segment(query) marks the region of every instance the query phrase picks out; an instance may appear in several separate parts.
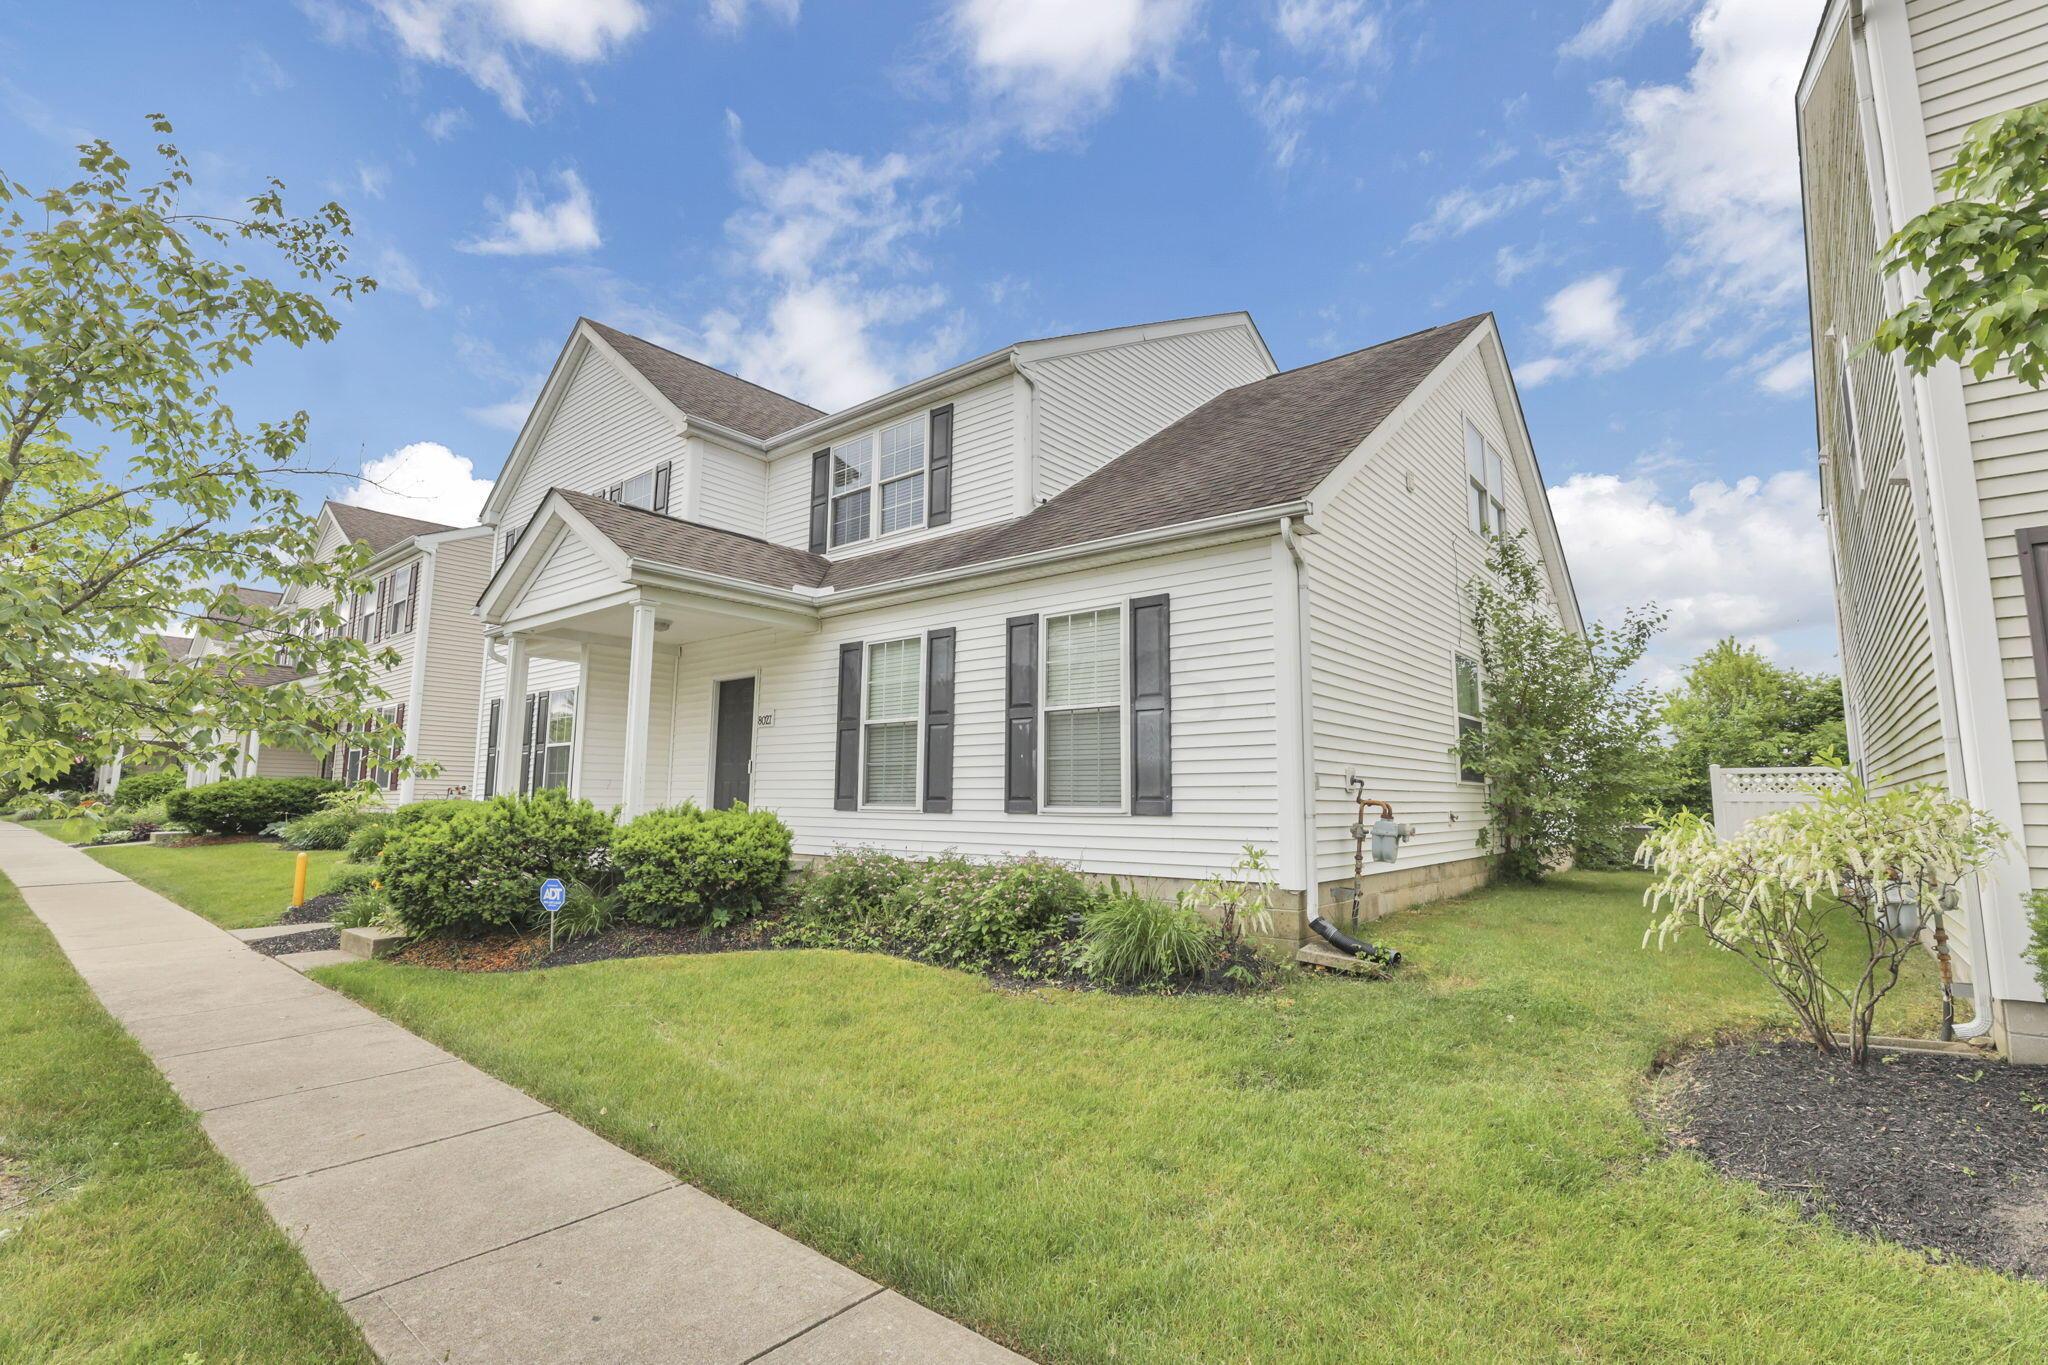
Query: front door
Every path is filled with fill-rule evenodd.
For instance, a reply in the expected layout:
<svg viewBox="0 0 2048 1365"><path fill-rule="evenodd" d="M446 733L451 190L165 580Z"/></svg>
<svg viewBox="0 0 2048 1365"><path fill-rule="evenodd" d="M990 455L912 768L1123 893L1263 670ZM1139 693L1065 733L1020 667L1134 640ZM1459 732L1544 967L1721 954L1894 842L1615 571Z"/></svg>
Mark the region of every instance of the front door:
<svg viewBox="0 0 2048 1365"><path fill-rule="evenodd" d="M714 747L713 806L719 810L750 799L750 774L754 721L755 680L749 677L721 681L718 685Z"/></svg>

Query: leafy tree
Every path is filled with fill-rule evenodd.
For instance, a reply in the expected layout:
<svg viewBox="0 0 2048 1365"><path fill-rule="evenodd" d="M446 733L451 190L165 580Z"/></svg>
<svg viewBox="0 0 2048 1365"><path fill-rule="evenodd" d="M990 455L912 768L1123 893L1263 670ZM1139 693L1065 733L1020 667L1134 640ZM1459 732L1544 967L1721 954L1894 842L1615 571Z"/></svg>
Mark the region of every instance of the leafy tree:
<svg viewBox="0 0 2048 1365"><path fill-rule="evenodd" d="M1565 627L1545 598L1541 568L1520 535L1493 541L1486 568L1465 587L1468 607L1479 643L1484 725L1460 737L1460 760L1486 779L1489 823L1481 842L1495 851L1503 875L1533 881L1581 849L1613 846L1624 825L1641 815L1641 795L1656 769L1657 694L1645 684L1626 681L1665 618L1653 608L1633 609L1616 628L1594 623L1582 634Z"/></svg>
<svg viewBox="0 0 2048 1365"><path fill-rule="evenodd" d="M2048 375L2048 101L2019 108L1979 122L1968 131L1953 165L1941 174L1937 187L1951 196L1906 224L1880 249L1879 264L1888 274L1911 268L1925 277L1925 293L1882 323L1872 343L1882 351L1903 350L1908 366L1923 374L1941 359L1957 360L1981 380L2004 362L2019 380L2038 389Z"/></svg>
<svg viewBox="0 0 2048 1365"><path fill-rule="evenodd" d="M102 140L80 146L77 179L36 195L0 171L0 659L0 783L44 781L80 758L104 759L120 744L139 762L202 760L232 750L237 735L254 731L264 742L320 749L348 722L382 750L399 736L374 716L373 653L347 634L337 606L289 613L244 602L228 585L262 581L332 590L335 604L360 585L361 553L313 564L314 526L289 486L308 435L307 413L245 426L223 396L222 384L267 342L329 341L340 325L319 293L268 280L247 262L270 260L333 299L350 300L375 282L345 273L349 218L331 202L307 218L288 215L275 179L234 218L179 212L178 196L192 184L185 158L166 140L157 145L160 178L134 187L131 165ZM201 666L170 660L153 635L182 621L218 637L225 647ZM281 667L320 673L319 689L249 685ZM152 131L168 139L170 123L153 115Z"/></svg>
<svg viewBox="0 0 2048 1365"><path fill-rule="evenodd" d="M1670 693L1663 706L1662 721L1669 734L1663 795L1673 804L1702 812L1711 809L1710 767L1805 766L1837 757L1848 749L1841 681L1837 677L1809 674L1775 664L1755 650L1726 637L1702 652L1688 667L1682 683Z"/></svg>

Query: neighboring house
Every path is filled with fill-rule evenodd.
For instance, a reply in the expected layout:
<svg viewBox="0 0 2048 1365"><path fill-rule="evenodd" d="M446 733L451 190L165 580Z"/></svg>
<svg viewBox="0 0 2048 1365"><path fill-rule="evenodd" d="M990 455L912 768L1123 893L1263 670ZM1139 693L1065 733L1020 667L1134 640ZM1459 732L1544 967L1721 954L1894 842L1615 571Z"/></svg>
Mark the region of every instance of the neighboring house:
<svg viewBox="0 0 2048 1365"><path fill-rule="evenodd" d="M481 626L472 608L490 573L492 534L487 527L458 528L332 501L325 503L318 518L316 558L324 563L351 542L365 546L372 557L362 572L371 589L351 600L343 614L353 635L375 650L396 652L397 663L373 670L371 682L388 699L383 712L405 735L404 753L438 768L434 775L400 775L383 755L340 738L332 753L292 754L279 765L348 782L375 780L396 804L468 793L474 780L473 720L478 708L478 664L483 648ZM326 590L292 586L284 595L283 606L316 611L331 600ZM317 675L303 685L317 686Z"/></svg>
<svg viewBox="0 0 2048 1365"><path fill-rule="evenodd" d="M318 757L277 745L265 745L252 733L235 737L235 752L227 757L214 756L207 763L186 765L187 785L200 785L235 777L258 776L305 776L317 771ZM214 623L198 623L190 646L183 656L189 666L202 666L209 659L218 661L227 650L230 633L237 628ZM306 675L298 670L279 665L246 680L249 686L267 688L299 681ZM283 597L278 591L235 585L230 590L250 606L273 610L279 606Z"/></svg>
<svg viewBox="0 0 2048 1365"><path fill-rule="evenodd" d="M124 775L133 775L172 766L162 759L146 760L138 764L130 764L127 748L117 748L112 759L95 767L94 789L104 795L113 796ZM191 637L157 634L147 637L155 640L174 665L186 658L194 643ZM130 659L124 668L130 679L145 676L141 659Z"/></svg>
<svg viewBox="0 0 2048 1365"><path fill-rule="evenodd" d="M2021 899L2033 887L2048 887L2048 756L2042 710L2048 653L2048 396L2002 374L1975 381L1950 362L1913 377L1899 359L1864 347L1880 321L1919 290L1915 280L1880 276L1872 262L1889 235L1936 202L1935 180L1975 121L2048 96L2048 6L2037 0L1834 0L1828 5L1798 93L1824 514L1834 566L1851 750L1859 770L1876 783L1942 782L1996 817L2016 836L2010 855L1982 880L1951 935L1980 1012L2011 1059L2048 1063L2048 1004L2022 952L2028 937Z"/></svg>
<svg viewBox="0 0 2048 1365"><path fill-rule="evenodd" d="M514 447L483 514L499 534L499 564L478 605L489 642L476 721L479 794L556 785L628 814L683 800L775 808L807 858L859 843L918 855L1040 853L1167 889L1227 868L1247 842L1272 851L1288 901L1275 934L1298 940L1304 907L1329 903L1352 879L1355 778L1420 830L1395 865L1368 865L1365 916L1482 881L1483 786L1459 773L1459 729L1484 722L1473 640L1460 597L1495 528L1531 532L1563 619L1580 620L1495 322L1480 315L1280 374L1247 314L1232 313L1018 343L829 415L593 321L578 321Z"/></svg>

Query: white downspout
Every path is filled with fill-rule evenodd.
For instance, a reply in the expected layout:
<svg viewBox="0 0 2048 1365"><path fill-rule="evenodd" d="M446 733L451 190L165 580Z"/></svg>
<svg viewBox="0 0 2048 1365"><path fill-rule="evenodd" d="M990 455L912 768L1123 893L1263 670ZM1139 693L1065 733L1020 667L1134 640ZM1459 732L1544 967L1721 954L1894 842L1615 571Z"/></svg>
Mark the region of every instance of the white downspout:
<svg viewBox="0 0 2048 1365"><path fill-rule="evenodd" d="M1308 939L1308 920L1320 912L1318 866L1315 755L1313 743L1313 702L1310 604L1307 570L1292 516L1281 518L1281 538L1293 564L1296 660L1293 672L1298 691L1296 733L1292 740L1298 747L1302 828L1300 834L1303 859L1303 903L1302 937Z"/></svg>

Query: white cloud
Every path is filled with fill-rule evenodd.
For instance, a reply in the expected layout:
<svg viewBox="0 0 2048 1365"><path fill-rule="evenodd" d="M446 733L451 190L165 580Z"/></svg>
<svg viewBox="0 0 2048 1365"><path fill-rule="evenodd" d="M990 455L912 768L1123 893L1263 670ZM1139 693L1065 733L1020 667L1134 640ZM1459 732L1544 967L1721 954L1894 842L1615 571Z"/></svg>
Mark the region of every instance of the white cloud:
<svg viewBox="0 0 2048 1365"><path fill-rule="evenodd" d="M466 415L485 425L501 430L516 432L522 428L533 406L533 396L522 395L496 403L466 408Z"/></svg>
<svg viewBox="0 0 2048 1365"><path fill-rule="evenodd" d="M601 61L647 26L649 15L641 0L368 0L407 58L455 68L495 96L508 116L524 120L531 118L528 74L535 57L549 57L585 65ZM331 38L344 32L331 6L301 2Z"/></svg>
<svg viewBox="0 0 2048 1365"><path fill-rule="evenodd" d="M366 197L379 199L383 198L389 185L391 173L388 167L376 164L358 162L355 168L357 187Z"/></svg>
<svg viewBox="0 0 2048 1365"><path fill-rule="evenodd" d="M1703 284L1702 311L1774 309L1795 299L1803 286L1799 176L1793 111L1795 91L1823 0L1709 0L1690 26L1697 58L1682 84L1637 86L1617 94L1622 122L1614 144L1626 161L1625 187L1634 198L1655 210L1679 244L1673 266Z"/></svg>
<svg viewBox="0 0 2048 1365"><path fill-rule="evenodd" d="M1551 353L1517 369L1517 377L1525 387L1536 387L1554 378L1585 368L1597 373L1622 368L1640 357L1648 346L1628 318L1618 269L1581 278L1561 288L1547 300L1541 330Z"/></svg>
<svg viewBox="0 0 2048 1365"><path fill-rule="evenodd" d="M795 24L800 14L801 0L707 0L707 15L714 26L730 31L736 31L744 27L751 13L758 10L786 24Z"/></svg>
<svg viewBox="0 0 2048 1365"><path fill-rule="evenodd" d="M459 107L449 107L437 111L423 120L422 126L431 138L438 142L446 142L469 124L470 118L466 110Z"/></svg>
<svg viewBox="0 0 2048 1365"><path fill-rule="evenodd" d="M492 234L459 244L460 249L481 254L504 255L542 255L584 253L602 245L592 196L574 169L559 172L556 177L563 193L560 199L546 203L537 198L537 187L532 177L523 175L512 207L506 208L490 200L486 203L499 217Z"/></svg>
<svg viewBox="0 0 2048 1365"><path fill-rule="evenodd" d="M1290 169L1299 155L1310 116L1329 104L1330 92L1318 92L1304 76L1275 76L1261 80L1256 71L1257 53L1226 42L1221 52L1222 66L1242 102L1263 131L1276 166L1283 171Z"/></svg>
<svg viewBox="0 0 2048 1365"><path fill-rule="evenodd" d="M1126 77L1145 68L1164 72L1191 25L1197 0L954 0L950 17L951 30L973 67L977 84L1029 137L1043 139L1070 131L1108 108Z"/></svg>
<svg viewBox="0 0 2048 1365"><path fill-rule="evenodd" d="M920 345L895 342L890 335L939 313L946 299L942 290L918 281L925 268L916 241L954 220L957 209L947 197L921 189L931 169L899 152L871 159L824 151L789 166L768 166L747 151L732 120L737 186L747 205L728 219L727 234L754 279L753 297L712 313L703 322L697 344L711 363L730 365L748 377L829 409L875 395L932 363L958 339L944 323Z"/></svg>
<svg viewBox="0 0 2048 1365"><path fill-rule="evenodd" d="M1612 55L1630 46L1651 26L1678 18L1693 9L1701 0L1609 0L1603 10L1560 47L1561 55L1580 58Z"/></svg>
<svg viewBox="0 0 2048 1365"><path fill-rule="evenodd" d="M268 50L258 44L248 44L243 50L242 73L245 86L253 93L260 95L278 92L289 88L294 84L291 75Z"/></svg>
<svg viewBox="0 0 2048 1365"><path fill-rule="evenodd" d="M1547 196L1556 189L1554 182L1538 179L1527 179L1522 181L1497 185L1483 190L1462 187L1436 199L1427 217L1413 225L1407 235L1409 242L1429 241L1447 236L1460 236Z"/></svg>
<svg viewBox="0 0 2048 1365"><path fill-rule="evenodd" d="M1536 267L1547 263L1551 258L1550 252L1542 246L1524 250L1511 245L1504 245L1497 250L1495 255L1494 274L1496 282L1504 287Z"/></svg>
<svg viewBox="0 0 2048 1365"><path fill-rule="evenodd" d="M1375 9L1363 0L1279 0L1273 23L1280 34L1296 51L1337 59L1353 67L1372 55L1382 33L1381 21Z"/></svg>
<svg viewBox="0 0 2048 1365"><path fill-rule="evenodd" d="M393 247L386 247L379 254L376 270L376 277L382 287L413 298L424 309L434 309L441 302L439 294L421 278L415 265L404 253Z"/></svg>
<svg viewBox="0 0 2048 1365"><path fill-rule="evenodd" d="M1667 500L1652 480L1581 473L1549 493L1573 579L1588 617L1613 618L1630 606L1653 600L1671 615L1644 669L1652 681L1667 682L1698 652L1716 639L1731 634L1803 668L1828 666L1835 651L1831 581L1815 476L1799 469L1764 477L1693 484L1682 500Z"/></svg>
<svg viewBox="0 0 2048 1365"><path fill-rule="evenodd" d="M463 528L475 524L493 481L475 477L473 463L436 441L414 442L364 464L358 482L341 493L337 500L349 504Z"/></svg>
<svg viewBox="0 0 2048 1365"><path fill-rule="evenodd" d="M1779 395L1803 394L1812 382L1811 357L1804 343L1796 343L1794 349L1776 359L1767 356L1758 371L1756 380L1758 387L1768 393Z"/></svg>

